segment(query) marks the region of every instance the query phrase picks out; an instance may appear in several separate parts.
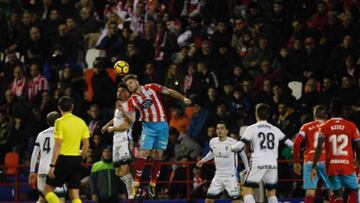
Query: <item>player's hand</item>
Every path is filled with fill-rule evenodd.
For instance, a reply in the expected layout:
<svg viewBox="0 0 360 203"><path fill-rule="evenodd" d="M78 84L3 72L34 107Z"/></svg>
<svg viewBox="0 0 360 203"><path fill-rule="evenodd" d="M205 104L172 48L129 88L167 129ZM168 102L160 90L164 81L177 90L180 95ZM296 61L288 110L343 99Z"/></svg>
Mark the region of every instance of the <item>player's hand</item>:
<svg viewBox="0 0 360 203"><path fill-rule="evenodd" d="M107 128L107 132L110 133L114 132L114 128L115 127L111 126Z"/></svg>
<svg viewBox="0 0 360 203"><path fill-rule="evenodd" d="M197 162L196 166L200 168L202 167L203 163L204 162L200 161L198 162Z"/></svg>
<svg viewBox="0 0 360 203"><path fill-rule="evenodd" d="M101 132L102 133L104 134L105 133L108 131L109 126L106 125L102 127Z"/></svg>
<svg viewBox="0 0 360 203"><path fill-rule="evenodd" d="M311 180L313 180L316 176L317 178L317 170L316 169L312 169L311 176Z"/></svg>
<svg viewBox="0 0 360 203"><path fill-rule="evenodd" d="M49 178L54 179L55 177L54 171L54 167L50 167L49 171L48 172L48 176Z"/></svg>
<svg viewBox="0 0 360 203"><path fill-rule="evenodd" d="M190 99L185 97L183 101L186 105L191 105L192 101Z"/></svg>
<svg viewBox="0 0 360 203"><path fill-rule="evenodd" d="M37 176L37 174L32 172L29 174L28 181L28 183L31 185L35 185L36 180Z"/></svg>
<svg viewBox="0 0 360 203"><path fill-rule="evenodd" d="M295 174L300 175L301 175L301 172L302 168L300 163L294 163L293 169L295 173Z"/></svg>

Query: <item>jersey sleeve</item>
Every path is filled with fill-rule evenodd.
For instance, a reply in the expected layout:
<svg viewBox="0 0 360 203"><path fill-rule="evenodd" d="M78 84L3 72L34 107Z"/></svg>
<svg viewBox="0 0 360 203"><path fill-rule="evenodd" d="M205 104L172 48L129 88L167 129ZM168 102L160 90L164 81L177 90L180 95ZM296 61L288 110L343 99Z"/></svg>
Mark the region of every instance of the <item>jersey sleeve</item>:
<svg viewBox="0 0 360 203"><path fill-rule="evenodd" d="M35 171L36 166L36 162L37 162L40 151L40 142L39 135L36 139L34 148L31 156L30 167L30 172L34 173Z"/></svg>
<svg viewBox="0 0 360 203"><path fill-rule="evenodd" d="M322 137L326 137L327 134L326 127L327 126L326 123L324 123L320 125L318 131L318 135Z"/></svg>
<svg viewBox="0 0 360 203"><path fill-rule="evenodd" d="M125 109L131 112L135 111L135 109L134 100L132 96L127 102L124 102L127 104L122 106L127 106L127 109Z"/></svg>
<svg viewBox="0 0 360 203"><path fill-rule="evenodd" d="M59 120L56 120L54 126L54 130L55 128L54 133L54 138L59 139L63 139L63 133L61 128L61 124Z"/></svg>
<svg viewBox="0 0 360 203"><path fill-rule="evenodd" d="M247 143L252 139L254 132L253 134L253 130L252 127L247 127L243 134L243 136L239 139L242 141L246 143Z"/></svg>
<svg viewBox="0 0 360 203"><path fill-rule="evenodd" d="M360 135L358 130L355 124L353 125L354 127L353 133L354 131L352 141L355 142L356 142L360 141Z"/></svg>
<svg viewBox="0 0 360 203"><path fill-rule="evenodd" d="M306 129L304 125L300 128L300 129L297 135L299 135L303 137L304 139L306 136Z"/></svg>
<svg viewBox="0 0 360 203"><path fill-rule="evenodd" d="M158 93L161 93L161 91L163 87L163 86L160 85L156 83L152 83L144 86L153 90Z"/></svg>
<svg viewBox="0 0 360 203"><path fill-rule="evenodd" d="M83 123L83 132L81 138L81 139L85 139L90 137L90 133L89 129L85 123L84 121Z"/></svg>

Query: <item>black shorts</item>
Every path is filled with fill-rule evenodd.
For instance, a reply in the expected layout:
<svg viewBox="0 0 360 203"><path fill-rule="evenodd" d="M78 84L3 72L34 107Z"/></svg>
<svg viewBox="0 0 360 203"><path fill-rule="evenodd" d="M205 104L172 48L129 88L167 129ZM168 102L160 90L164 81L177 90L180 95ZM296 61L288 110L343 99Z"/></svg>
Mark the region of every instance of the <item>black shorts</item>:
<svg viewBox="0 0 360 203"><path fill-rule="evenodd" d="M46 183L51 186L56 187L60 187L65 183L67 183L68 189L80 189L81 173L81 161L82 161L80 156L69 156L59 155L59 156L55 165L55 168L54 173L55 177L56 178L52 179L47 176Z"/></svg>

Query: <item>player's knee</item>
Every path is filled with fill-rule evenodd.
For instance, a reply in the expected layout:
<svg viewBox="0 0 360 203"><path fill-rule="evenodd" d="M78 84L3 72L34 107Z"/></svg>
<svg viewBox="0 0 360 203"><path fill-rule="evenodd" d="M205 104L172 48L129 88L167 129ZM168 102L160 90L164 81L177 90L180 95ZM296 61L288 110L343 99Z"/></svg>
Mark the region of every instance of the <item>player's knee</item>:
<svg viewBox="0 0 360 203"><path fill-rule="evenodd" d="M267 189L266 191L266 195L268 198L271 197L276 196L276 190L274 189Z"/></svg>
<svg viewBox="0 0 360 203"><path fill-rule="evenodd" d="M249 187L244 186L242 190L243 191L243 195L252 195L253 193L253 189Z"/></svg>
<svg viewBox="0 0 360 203"><path fill-rule="evenodd" d="M307 189L306 192L306 196L309 197L314 197L315 195L315 190L311 189Z"/></svg>

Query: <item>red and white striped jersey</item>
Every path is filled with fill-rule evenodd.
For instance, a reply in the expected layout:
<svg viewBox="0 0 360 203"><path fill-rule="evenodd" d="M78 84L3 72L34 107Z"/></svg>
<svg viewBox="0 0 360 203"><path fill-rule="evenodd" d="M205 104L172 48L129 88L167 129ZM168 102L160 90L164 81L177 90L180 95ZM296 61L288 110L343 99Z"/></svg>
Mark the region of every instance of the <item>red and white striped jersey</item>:
<svg viewBox="0 0 360 203"><path fill-rule="evenodd" d="M31 100L35 97L36 97L39 92L46 90L50 89L49 88L48 82L45 77L44 77L39 74L39 75L30 80L28 84L28 92L29 100Z"/></svg>
<svg viewBox="0 0 360 203"><path fill-rule="evenodd" d="M130 97L128 101L129 111L133 111L136 109L135 108L140 112L140 116L139 121L150 122L159 122L166 121L166 117L164 108L160 99L157 93L161 93L162 86L158 84L152 83L153 84L149 84L142 86L140 86L140 90L141 89L139 93L133 93L131 97Z"/></svg>

